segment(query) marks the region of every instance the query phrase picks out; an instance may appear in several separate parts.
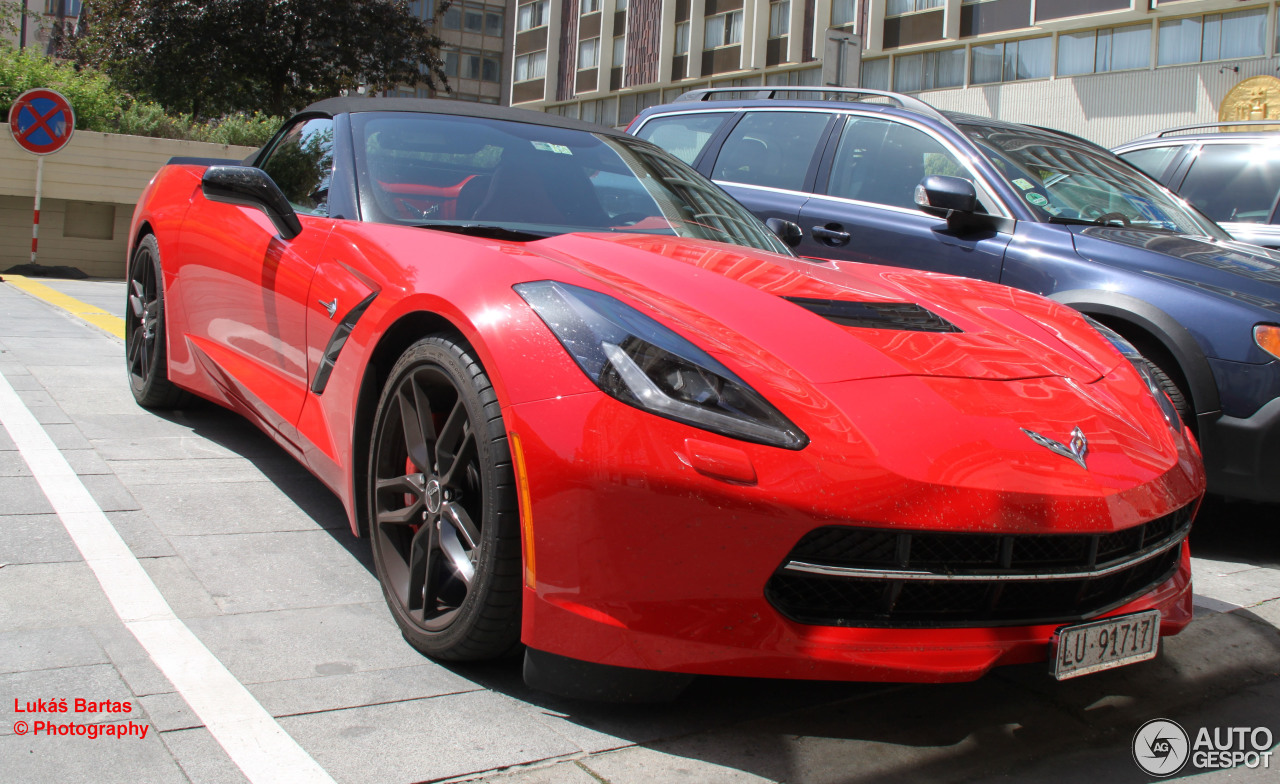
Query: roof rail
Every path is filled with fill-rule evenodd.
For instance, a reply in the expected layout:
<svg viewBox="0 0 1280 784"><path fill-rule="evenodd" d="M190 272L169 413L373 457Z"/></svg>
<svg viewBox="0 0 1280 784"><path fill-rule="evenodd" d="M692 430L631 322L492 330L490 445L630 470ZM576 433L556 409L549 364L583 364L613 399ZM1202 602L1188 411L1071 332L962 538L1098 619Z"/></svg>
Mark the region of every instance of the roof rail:
<svg viewBox="0 0 1280 784"><path fill-rule="evenodd" d="M1168 136L1205 128L1240 127L1275 127L1280 128L1280 119L1275 120L1224 121L1204 123L1175 127L1145 135L1134 141L1164 138Z"/></svg>
<svg viewBox="0 0 1280 784"><path fill-rule="evenodd" d="M807 93L878 97L888 99L896 103L898 107L939 119L946 120L945 116L934 107L915 97L887 91L866 88L824 87L762 86L764 87L727 87L697 88L684 93L676 98L674 102L699 101L708 101L711 95L719 93L740 93L751 96L745 100L755 100L780 98L779 93Z"/></svg>

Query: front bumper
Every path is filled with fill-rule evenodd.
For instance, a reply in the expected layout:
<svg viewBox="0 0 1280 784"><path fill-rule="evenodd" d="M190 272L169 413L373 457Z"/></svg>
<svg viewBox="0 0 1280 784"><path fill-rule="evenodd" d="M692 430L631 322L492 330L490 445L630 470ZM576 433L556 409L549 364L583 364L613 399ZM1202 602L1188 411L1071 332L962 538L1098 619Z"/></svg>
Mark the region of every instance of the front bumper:
<svg viewBox="0 0 1280 784"><path fill-rule="evenodd" d="M1269 503L1280 502L1280 397L1264 405L1251 416L1240 418L1217 414L1201 416L1198 425L1210 492L1236 498Z"/></svg>
<svg viewBox="0 0 1280 784"><path fill-rule="evenodd" d="M971 681L998 665L1047 660L1051 636L1063 623L937 628L879 628L813 625L788 620L766 600L765 585L800 538L817 527L845 524L1038 534L1113 530L1115 519L1130 524L1197 502L1199 475L1174 466L1164 477L1124 491L1088 489L1066 482L1046 482L1042 494L922 483L854 457L844 444L826 448L819 442L797 452L737 442L643 413L599 393L514 405L503 412L509 429L519 434L530 493L525 545L526 576L522 638L533 649L581 661L644 670L753 677L911 682ZM1162 612L1162 633L1177 633L1192 615L1189 553L1183 544L1174 575L1137 598L1102 613L1099 617L1155 608Z"/></svg>

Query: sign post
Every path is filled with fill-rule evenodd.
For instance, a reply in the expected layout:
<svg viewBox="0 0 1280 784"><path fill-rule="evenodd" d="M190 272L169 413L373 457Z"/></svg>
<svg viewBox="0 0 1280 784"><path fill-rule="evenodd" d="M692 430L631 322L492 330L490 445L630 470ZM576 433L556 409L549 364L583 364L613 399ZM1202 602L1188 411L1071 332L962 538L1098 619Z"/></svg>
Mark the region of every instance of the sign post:
<svg viewBox="0 0 1280 784"><path fill-rule="evenodd" d="M75 122L74 111L64 96L52 90L37 88L22 93L14 102L9 113L9 128L16 143L23 149L37 156L37 162L32 237L31 264L36 264L37 253L39 218L41 206L44 157L60 150L68 143L74 131Z"/></svg>

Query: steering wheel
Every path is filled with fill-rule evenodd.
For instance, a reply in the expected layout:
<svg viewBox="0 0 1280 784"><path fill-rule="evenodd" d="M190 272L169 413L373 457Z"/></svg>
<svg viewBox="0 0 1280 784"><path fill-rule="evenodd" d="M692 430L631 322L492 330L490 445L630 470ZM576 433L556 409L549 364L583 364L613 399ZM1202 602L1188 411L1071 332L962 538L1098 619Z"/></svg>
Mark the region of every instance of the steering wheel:
<svg viewBox="0 0 1280 784"><path fill-rule="evenodd" d="M1103 212L1098 208L1091 205L1088 205L1081 209L1080 213L1085 219L1093 221L1101 225L1105 225L1118 220L1123 226L1128 227L1132 224L1129 217L1119 211Z"/></svg>

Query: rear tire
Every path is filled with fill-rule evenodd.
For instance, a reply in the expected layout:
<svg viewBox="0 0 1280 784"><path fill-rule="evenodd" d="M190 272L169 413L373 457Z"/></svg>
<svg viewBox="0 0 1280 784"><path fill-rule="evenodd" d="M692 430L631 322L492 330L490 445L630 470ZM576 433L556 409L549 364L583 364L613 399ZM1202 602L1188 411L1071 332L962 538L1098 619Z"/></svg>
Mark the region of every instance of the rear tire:
<svg viewBox="0 0 1280 784"><path fill-rule="evenodd" d="M192 396L172 383L168 377L163 275L158 244L154 235L147 235L139 244L130 263L127 293L125 328L126 364L132 394L139 405L153 409L169 409L185 407L193 401Z"/></svg>
<svg viewBox="0 0 1280 784"><path fill-rule="evenodd" d="M498 400L483 369L465 344L444 335L425 338L410 346L392 369L375 414L367 483L371 543L376 570L386 601L406 640L421 652L436 659L462 661L501 658L518 649L520 636L522 576L519 517L511 458Z"/></svg>

